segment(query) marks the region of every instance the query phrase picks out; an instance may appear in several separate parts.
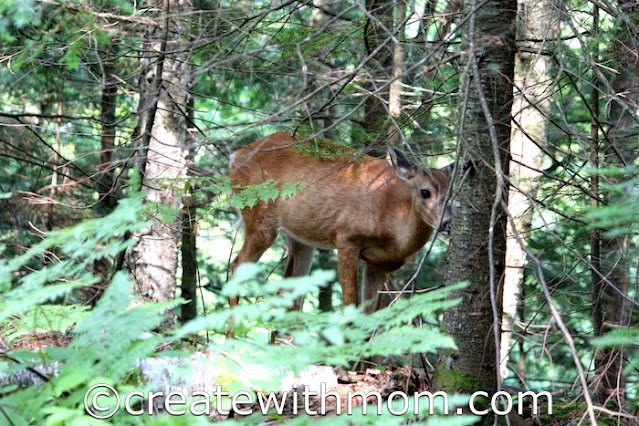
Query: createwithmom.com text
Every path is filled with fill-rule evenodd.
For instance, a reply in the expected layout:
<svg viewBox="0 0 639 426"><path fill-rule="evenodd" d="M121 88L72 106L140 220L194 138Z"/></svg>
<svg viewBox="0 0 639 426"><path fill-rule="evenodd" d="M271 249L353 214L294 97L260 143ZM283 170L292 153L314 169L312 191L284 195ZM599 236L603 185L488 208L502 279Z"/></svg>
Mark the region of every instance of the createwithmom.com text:
<svg viewBox="0 0 639 426"><path fill-rule="evenodd" d="M302 414L312 415L341 414L352 415L356 406L362 406L358 409L364 414L381 415L385 412L399 416L405 415L411 411L415 415L425 414L422 410L428 409L428 414L432 415L436 412L446 415L450 414L448 396L446 392L417 392L412 394L396 391L383 398L379 392L352 391L341 394L333 390L327 390L326 383L321 383L319 392L309 390L308 386L293 386L292 390L281 392L259 393L244 391L230 393L222 390L221 386L217 386L213 392L197 391L187 393L178 391L164 392L152 392L132 391L122 395L113 387L107 384L97 384L88 389L84 398L84 406L87 413L96 419L107 419L115 415L120 409L132 416L153 415L165 412L174 416L209 416L213 412L226 416L231 412L244 416L257 412L266 415L273 411L281 416L286 412L293 415ZM471 395L467 405L463 408L458 406L452 414L460 415L464 414L485 415L492 412L498 415L506 415L514 411L521 416L525 408L536 415L542 402L548 414L552 414L552 395L547 392L520 392L515 395L502 391L490 395L486 392L478 391Z"/></svg>

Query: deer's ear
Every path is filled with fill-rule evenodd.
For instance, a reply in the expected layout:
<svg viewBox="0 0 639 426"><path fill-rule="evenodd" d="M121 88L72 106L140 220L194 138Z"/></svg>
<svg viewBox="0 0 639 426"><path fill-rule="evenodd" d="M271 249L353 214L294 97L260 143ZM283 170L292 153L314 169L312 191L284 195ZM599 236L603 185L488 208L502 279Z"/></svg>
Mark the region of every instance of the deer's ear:
<svg viewBox="0 0 639 426"><path fill-rule="evenodd" d="M452 175L454 171L455 162L453 162L439 169L441 171L451 176L453 176Z"/></svg>
<svg viewBox="0 0 639 426"><path fill-rule="evenodd" d="M400 150L393 148L389 148L388 150L391 162L395 172L398 177L403 180L407 180L413 177L415 170L419 168Z"/></svg>

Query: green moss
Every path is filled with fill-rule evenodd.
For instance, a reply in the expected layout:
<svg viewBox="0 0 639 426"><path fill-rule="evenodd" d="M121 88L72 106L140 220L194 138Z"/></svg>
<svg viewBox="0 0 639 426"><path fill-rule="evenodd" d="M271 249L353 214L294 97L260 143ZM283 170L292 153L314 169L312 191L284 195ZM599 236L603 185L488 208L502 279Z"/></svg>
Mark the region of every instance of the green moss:
<svg viewBox="0 0 639 426"><path fill-rule="evenodd" d="M439 368L435 374L435 382L437 385L437 389L448 393L452 393L456 392L461 393L471 393L481 388L481 385L479 381L471 376L456 370L448 370L444 368Z"/></svg>
<svg viewBox="0 0 639 426"><path fill-rule="evenodd" d="M295 148L302 153L309 155L309 156L323 160L346 159L355 159L358 155L356 151L339 143L327 139L315 138L309 141L308 143L295 145Z"/></svg>
<svg viewBox="0 0 639 426"><path fill-rule="evenodd" d="M582 416L586 409L585 405L570 403L568 404L554 404L552 414L548 414L548 410L544 407L539 409L539 415L537 418L541 424L551 424L557 422L567 422L573 420L577 415L577 419ZM579 409L580 414L575 414Z"/></svg>
<svg viewBox="0 0 639 426"><path fill-rule="evenodd" d="M536 418L540 424L567 424L573 422L579 422L583 417L587 410L586 403L567 403L563 404L559 401L555 401L553 405L553 413L548 415L548 410L545 405L539 407L539 414ZM635 425L634 420L622 419L620 420L615 417L596 412L597 422L598 425L606 426Z"/></svg>

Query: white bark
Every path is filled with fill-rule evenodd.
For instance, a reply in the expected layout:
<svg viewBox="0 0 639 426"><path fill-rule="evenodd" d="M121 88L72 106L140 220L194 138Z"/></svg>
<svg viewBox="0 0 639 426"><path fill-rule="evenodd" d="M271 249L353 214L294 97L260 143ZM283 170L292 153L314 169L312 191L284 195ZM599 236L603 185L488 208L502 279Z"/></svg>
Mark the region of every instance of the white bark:
<svg viewBox="0 0 639 426"><path fill-rule="evenodd" d="M162 82L158 93L151 93L150 99L157 95L157 109L153 117L146 117L154 120L149 141L144 171L143 188L146 192L145 202L159 206L151 217L151 224L137 236L139 241L132 251L131 259L134 263L132 270L137 283L137 290L143 299L153 301L167 301L175 298L176 284L176 275L181 227L179 223L183 182L187 172L187 124L186 113L192 72L187 50L181 40L184 30L178 21L180 13L191 10L186 1L169 0L169 14L173 17L169 22L168 40L176 40L167 42L163 63ZM158 52L157 59L162 58L161 39L152 44L152 49ZM148 74L147 80L155 77Z"/></svg>
<svg viewBox="0 0 639 426"><path fill-rule="evenodd" d="M526 254L514 235L517 235L525 245L529 237L532 208L531 200L535 195L543 159L542 147L546 145L546 128L554 81L551 72L551 52L558 25L558 19L551 0L520 0L518 22L520 26L520 38L543 41L525 42L525 48L532 49L535 53L520 52L516 57L514 82L515 90L512 111L513 121L510 151L511 153L510 172L511 186L509 191L508 210L513 219L515 230L509 220L507 231L506 266L504 282L502 328L500 351L500 376L503 380L508 374L507 365L512 347L512 332L523 285Z"/></svg>

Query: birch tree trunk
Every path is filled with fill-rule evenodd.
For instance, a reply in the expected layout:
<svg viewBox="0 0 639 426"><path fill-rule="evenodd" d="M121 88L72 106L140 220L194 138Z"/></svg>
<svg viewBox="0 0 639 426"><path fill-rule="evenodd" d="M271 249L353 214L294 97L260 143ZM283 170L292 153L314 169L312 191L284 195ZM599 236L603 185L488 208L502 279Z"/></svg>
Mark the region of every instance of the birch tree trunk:
<svg viewBox="0 0 639 426"><path fill-rule="evenodd" d="M448 254L448 268L445 280L446 285L467 281L470 286L452 295L462 299L462 303L444 312L445 331L455 339L459 351L440 353L435 379L437 388L444 391L469 391L482 390L490 393L497 388L497 344L500 315L499 299L504 269L506 241L506 217L504 209L507 198L506 178L508 170L508 154L510 142L510 119L513 91L512 84L515 48L515 20L516 2L509 0L490 0L486 2L467 0L464 5L464 12L468 19L463 31L462 50L465 54L461 83L459 151L461 155L458 173L464 176L456 181L455 191L458 202L453 207L453 223Z"/></svg>
<svg viewBox="0 0 639 426"><path fill-rule="evenodd" d="M155 10L162 10L157 20L161 25L150 30L147 51L151 51L149 71L145 76L147 84L142 85L148 92L142 94L140 125L142 146L146 151L143 166L143 189L146 193L145 199L151 208L150 226L137 235L138 241L131 254L132 271L137 283L137 290L143 299L154 302L171 300L175 297L176 285L176 275L181 226L178 215L182 206L183 180L186 175L187 141L187 109L192 72L186 35L188 30L189 21L180 17L191 9L190 2L178 0L150 1Z"/></svg>
<svg viewBox="0 0 639 426"><path fill-rule="evenodd" d="M513 120L511 140L510 183L508 202L508 211L512 218L507 227L506 260L503 295L502 332L500 350L500 375L502 380L508 375L507 366L513 345L511 338L523 286L526 255L522 245L528 241L533 210L532 200L535 196L543 158L542 148L546 145L546 131L554 82L551 72L552 58L552 50L558 30L558 17L552 0L520 0L519 5L518 29L519 39L523 41L515 60L514 84L515 88L512 112Z"/></svg>

